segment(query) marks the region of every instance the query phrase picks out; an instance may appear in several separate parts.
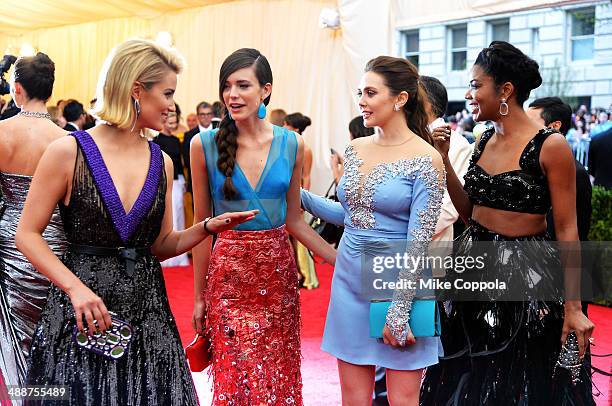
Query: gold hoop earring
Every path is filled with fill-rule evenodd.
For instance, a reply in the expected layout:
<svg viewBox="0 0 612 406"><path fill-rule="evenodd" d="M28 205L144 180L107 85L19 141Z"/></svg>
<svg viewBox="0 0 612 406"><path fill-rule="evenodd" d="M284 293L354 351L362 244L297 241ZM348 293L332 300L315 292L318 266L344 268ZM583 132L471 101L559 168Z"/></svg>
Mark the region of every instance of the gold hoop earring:
<svg viewBox="0 0 612 406"><path fill-rule="evenodd" d="M503 116L507 116L509 112L509 107L507 103L505 98L501 100L499 111L499 114Z"/></svg>

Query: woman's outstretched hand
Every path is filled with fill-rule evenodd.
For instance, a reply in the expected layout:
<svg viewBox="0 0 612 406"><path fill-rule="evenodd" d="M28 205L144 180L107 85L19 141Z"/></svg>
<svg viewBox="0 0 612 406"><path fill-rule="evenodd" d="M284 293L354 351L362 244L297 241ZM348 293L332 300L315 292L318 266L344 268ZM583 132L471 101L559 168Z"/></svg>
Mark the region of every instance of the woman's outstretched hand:
<svg viewBox="0 0 612 406"><path fill-rule="evenodd" d="M209 232L214 233L219 233L225 231L230 230L242 223L247 222L254 219L259 212L259 210L247 210L249 211L235 212L228 212L212 218L208 220L206 224L206 228Z"/></svg>

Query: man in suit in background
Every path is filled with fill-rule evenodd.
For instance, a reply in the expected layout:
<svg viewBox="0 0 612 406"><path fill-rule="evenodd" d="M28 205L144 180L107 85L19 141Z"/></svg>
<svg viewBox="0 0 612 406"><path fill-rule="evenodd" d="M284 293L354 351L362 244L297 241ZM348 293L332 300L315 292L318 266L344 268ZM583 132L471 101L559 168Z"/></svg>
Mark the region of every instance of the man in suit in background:
<svg viewBox="0 0 612 406"><path fill-rule="evenodd" d="M63 130L71 132L78 131L84 129L87 119L87 115L85 112L82 104L75 100L70 100L64 107L63 111L63 115L67 123Z"/></svg>
<svg viewBox="0 0 612 406"><path fill-rule="evenodd" d="M605 131L600 133L596 137L592 138L589 148L589 161L588 166L589 172L594 178L594 185L612 189L612 128Z"/></svg>
<svg viewBox="0 0 612 406"><path fill-rule="evenodd" d="M190 143L193 137L198 136L199 133L205 131L209 131L213 129L212 121L213 117L213 113L211 105L207 101L202 101L197 105L196 109L198 125L189 131L185 132L182 147L183 160L187 171L187 192L189 196L186 199L186 227L191 225L193 209L191 172L190 161Z"/></svg>
<svg viewBox="0 0 612 406"><path fill-rule="evenodd" d="M197 105L196 110L198 122L198 126L190 130L184 134L183 147L183 159L188 172L187 188L188 192L192 192L190 161L190 142L193 137L204 131L209 131L213 129L212 123L213 113L211 105L207 101L202 101Z"/></svg>

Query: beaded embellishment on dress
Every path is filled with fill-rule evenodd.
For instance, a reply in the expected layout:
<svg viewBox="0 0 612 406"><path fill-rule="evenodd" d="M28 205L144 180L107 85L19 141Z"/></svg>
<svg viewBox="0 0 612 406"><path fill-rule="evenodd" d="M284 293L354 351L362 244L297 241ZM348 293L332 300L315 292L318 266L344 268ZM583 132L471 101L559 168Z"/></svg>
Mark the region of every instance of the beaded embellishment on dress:
<svg viewBox="0 0 612 406"><path fill-rule="evenodd" d="M438 171L432 166L432 160L430 156L419 156L409 159L404 159L388 163L377 164L368 174L362 174L358 168L363 164L363 160L359 158L351 145L345 151L345 180L346 200L351 210L351 221L356 228L369 229L375 227L375 220L373 206L373 197L376 186L388 179L402 175L414 180L418 177L422 179L431 192L438 194L442 197L445 186L438 183ZM421 225L435 228L439 211L436 213L433 207L429 207L427 211L422 213ZM416 240L427 240L426 234L428 234L422 227L414 231Z"/></svg>

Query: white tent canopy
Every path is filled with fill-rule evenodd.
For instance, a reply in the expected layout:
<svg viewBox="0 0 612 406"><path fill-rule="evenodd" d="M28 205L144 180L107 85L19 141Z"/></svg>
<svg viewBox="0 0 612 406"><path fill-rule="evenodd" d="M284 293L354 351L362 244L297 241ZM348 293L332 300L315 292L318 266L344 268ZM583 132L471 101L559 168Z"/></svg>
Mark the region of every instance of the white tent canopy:
<svg viewBox="0 0 612 406"><path fill-rule="evenodd" d="M82 1L11 0L3 4L4 13L0 18L0 49L17 55L23 43L30 44L35 50L47 53L56 64L56 83L50 104L60 99L74 98L86 105L94 97L99 71L104 59L113 46L131 37L155 38L160 31L169 32L177 49L184 55L187 65L178 82L176 98L184 113L192 112L201 100L213 101L218 99L218 70L224 58L239 47L253 47L259 49L270 61L274 75L274 86L270 109L281 108L290 113L298 111L310 117L313 125L305 131L305 139L314 151L313 187L316 192L322 192L331 179L328 163L330 146L342 152L348 140L348 121L357 114L354 93L365 62L371 57L387 53L389 48L389 0L254 0L232 1L196 0ZM319 16L323 8L334 8L340 10L342 30L323 29L319 25Z"/></svg>
<svg viewBox="0 0 612 406"><path fill-rule="evenodd" d="M89 0L7 0L2 3L3 12L0 16L0 35L19 35L33 30L85 23L117 18L131 17L154 18L166 13L189 8L200 7L228 2L228 0L109 0L102 1Z"/></svg>

